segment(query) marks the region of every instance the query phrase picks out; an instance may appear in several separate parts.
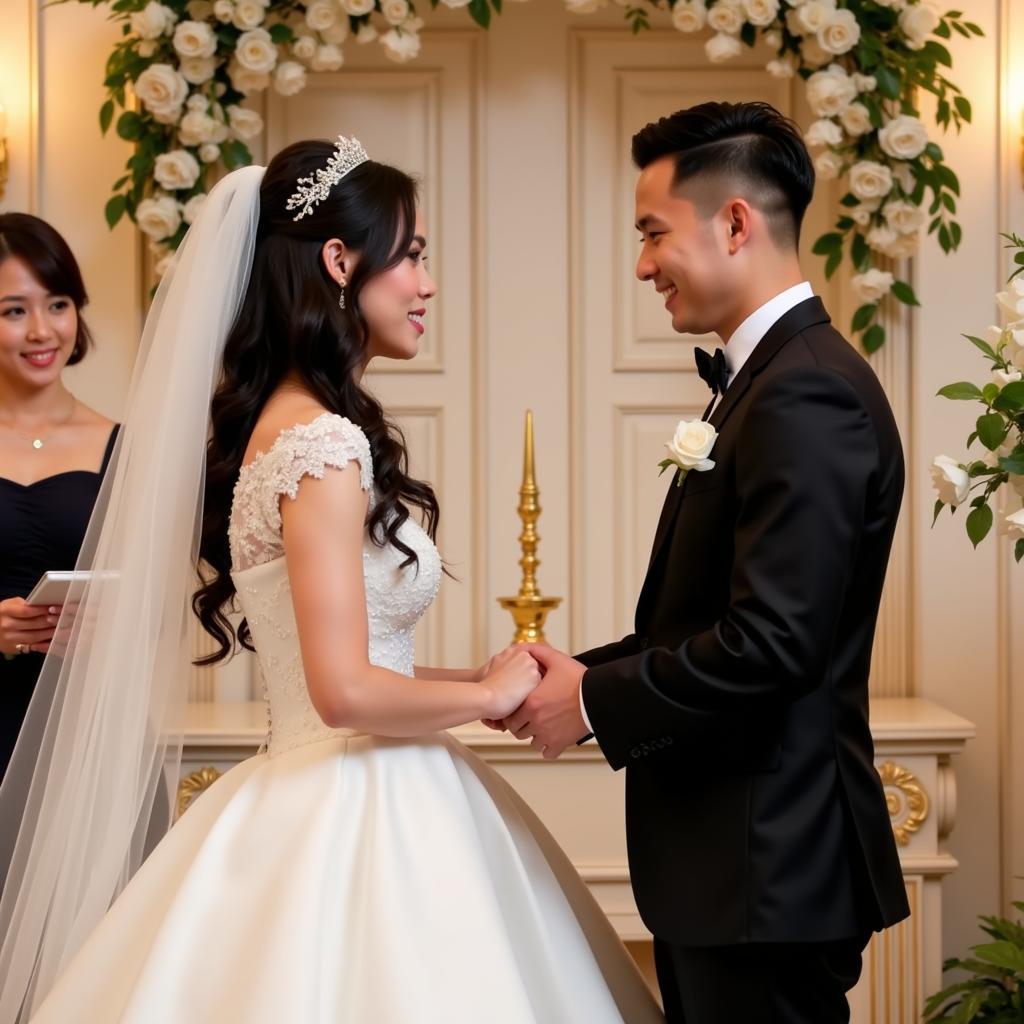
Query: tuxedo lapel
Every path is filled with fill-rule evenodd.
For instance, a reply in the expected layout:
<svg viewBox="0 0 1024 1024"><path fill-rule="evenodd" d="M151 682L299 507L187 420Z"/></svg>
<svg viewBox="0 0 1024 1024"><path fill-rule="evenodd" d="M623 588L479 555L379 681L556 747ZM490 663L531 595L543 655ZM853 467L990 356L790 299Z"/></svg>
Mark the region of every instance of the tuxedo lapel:
<svg viewBox="0 0 1024 1024"><path fill-rule="evenodd" d="M830 318L821 300L815 295L792 308L776 321L757 345L712 412L709 421L719 434L728 418L739 405L755 378L792 337L813 325L830 322ZM672 485L666 497L656 532L647 574L638 603L637 616L639 620L654 577L659 555L672 531L687 489L685 479L682 487Z"/></svg>

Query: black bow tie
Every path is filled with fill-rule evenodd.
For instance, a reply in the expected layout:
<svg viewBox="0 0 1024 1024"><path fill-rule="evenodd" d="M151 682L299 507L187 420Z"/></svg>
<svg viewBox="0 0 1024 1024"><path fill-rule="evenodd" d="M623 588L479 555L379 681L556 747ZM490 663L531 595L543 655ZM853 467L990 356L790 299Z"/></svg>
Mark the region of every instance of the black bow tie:
<svg viewBox="0 0 1024 1024"><path fill-rule="evenodd" d="M719 348L711 355L698 346L695 350L695 360L699 376L707 383L716 397L724 393L728 382L729 372L723 349Z"/></svg>

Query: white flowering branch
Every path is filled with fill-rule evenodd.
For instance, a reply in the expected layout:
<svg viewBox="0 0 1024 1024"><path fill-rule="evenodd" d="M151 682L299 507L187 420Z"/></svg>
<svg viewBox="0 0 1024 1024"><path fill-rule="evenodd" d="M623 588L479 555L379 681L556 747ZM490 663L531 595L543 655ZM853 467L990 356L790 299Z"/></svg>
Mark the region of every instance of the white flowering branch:
<svg viewBox="0 0 1024 1024"><path fill-rule="evenodd" d="M982 387L964 380L944 387L937 393L946 399L981 402L984 409L967 441L968 449L978 441L985 450L982 458L961 463L943 454L934 460L931 471L938 497L934 508L933 525L947 505L953 514L969 500L970 511L965 523L968 536L975 547L988 535L995 519L991 504L999 495L1018 508L1001 519L1000 530L1015 539L1015 559L1019 562L1024 556L1024 509L1019 507L1024 496L1024 277L1024 239L1011 234L1003 236L1015 253L1013 260L1016 268L1010 277L1007 288L995 297L1007 324L989 327L988 338L965 336L990 363L991 377Z"/></svg>
<svg viewBox="0 0 1024 1024"><path fill-rule="evenodd" d="M802 77L816 120L805 129L819 179L844 179L848 184L836 226L813 244L829 278L847 261L860 303L850 327L869 353L886 340L879 316L884 301L918 304L912 288L882 264L915 253L925 225L946 252L957 249L963 232L955 219L959 182L922 122L916 102L923 91L936 97L936 126L945 131L971 121L971 104L944 72L953 63L942 39L982 35L982 30L954 10L942 15L923 0L618 0L635 33L649 27L651 11L667 12L675 28L684 33L711 31L704 48L710 61L723 62L762 42L773 52L766 70L775 77ZM338 70L344 62L344 45L378 42L390 58L401 63L419 56L421 21L411 0L76 0L96 6L108 3L124 34L106 65L108 97L99 114L104 133L115 121L118 134L136 146L105 210L111 227L126 213L151 239L161 264L180 243L206 192L209 173L217 163L230 168L252 161L246 142L264 131L260 115L242 106L246 97L271 87L287 97L303 90L309 72ZM432 6L462 7L486 29L503 0L430 0ZM610 0L564 0L570 10L586 15ZM129 86L139 100L138 111L125 104Z"/></svg>

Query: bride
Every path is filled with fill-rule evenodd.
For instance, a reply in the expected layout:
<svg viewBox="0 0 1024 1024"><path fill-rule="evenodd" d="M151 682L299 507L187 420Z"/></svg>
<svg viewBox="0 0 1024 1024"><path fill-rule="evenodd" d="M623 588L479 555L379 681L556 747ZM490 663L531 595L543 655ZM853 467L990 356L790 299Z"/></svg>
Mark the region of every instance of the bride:
<svg viewBox="0 0 1024 1024"><path fill-rule="evenodd" d="M0 798L9 865L0 908L0 1021L66 1022L468 1024L648 1022L663 1019L630 959L565 856L514 792L443 729L482 718L501 719L517 707L539 680L536 664L525 652L504 652L476 671L414 667L413 632L440 585L444 567L433 542L439 509L431 487L408 476L403 439L361 381L371 358L413 358L436 287L426 268L427 235L409 176L369 159L355 139L336 143L297 142L262 167L234 171L214 188L161 285L148 318L124 430L80 563L95 570L62 659L52 657ZM269 722L265 751L233 768L204 793L147 857L180 749L186 677L185 622L197 551L206 575L190 603L223 659L241 645L256 650ZM236 631L226 614L237 604L246 617Z"/></svg>

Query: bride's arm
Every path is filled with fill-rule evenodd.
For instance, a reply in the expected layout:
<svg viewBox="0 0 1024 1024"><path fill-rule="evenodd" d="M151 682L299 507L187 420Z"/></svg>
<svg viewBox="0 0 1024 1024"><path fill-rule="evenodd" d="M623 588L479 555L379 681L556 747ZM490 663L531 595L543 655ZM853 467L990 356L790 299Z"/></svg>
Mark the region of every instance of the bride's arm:
<svg viewBox="0 0 1024 1024"><path fill-rule="evenodd" d="M415 678L429 681L446 680L453 680L472 683L481 682L486 665L477 669L455 669L424 666L417 665L414 670Z"/></svg>
<svg viewBox="0 0 1024 1024"><path fill-rule="evenodd" d="M312 703L326 725L394 737L411 736L510 713L540 680L533 658L526 653L504 662L480 683L453 678L415 680L369 663L367 615L363 573L363 538L369 495L361 489L358 463L351 462L343 469L329 469L322 478L303 477L295 499L281 499L282 533L305 676Z"/></svg>

